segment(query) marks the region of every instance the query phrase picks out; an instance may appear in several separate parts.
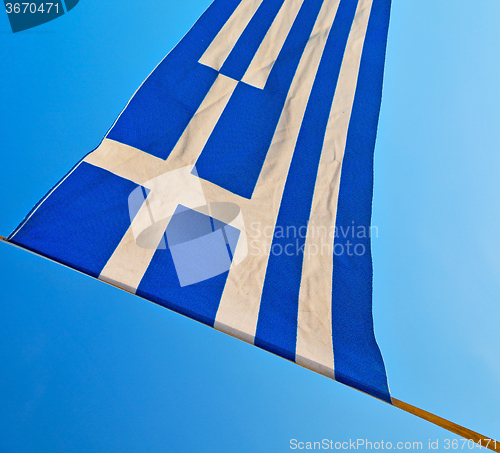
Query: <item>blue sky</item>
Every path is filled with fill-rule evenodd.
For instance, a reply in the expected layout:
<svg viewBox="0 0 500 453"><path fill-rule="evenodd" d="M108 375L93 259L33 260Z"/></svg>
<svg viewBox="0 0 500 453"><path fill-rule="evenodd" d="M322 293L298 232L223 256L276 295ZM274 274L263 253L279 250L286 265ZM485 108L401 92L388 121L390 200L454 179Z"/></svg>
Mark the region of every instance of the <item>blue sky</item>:
<svg viewBox="0 0 500 453"><path fill-rule="evenodd" d="M0 320L0 452L290 452L290 439L305 441L364 439L371 441L406 442L440 440L440 451L454 435L360 393L188 319L61 266L0 243L2 298ZM422 0L393 3L379 134L376 147L373 221L379 236L373 239L375 332L384 357L393 396L495 438L500 439L500 333L497 322L500 317L500 183L500 52L499 1ZM7 236L33 206L82 156L96 147L137 87L210 3L206 0L134 2L103 2L83 0L69 14L36 28L12 35L6 14L0 14L0 72L1 184L0 234Z"/></svg>

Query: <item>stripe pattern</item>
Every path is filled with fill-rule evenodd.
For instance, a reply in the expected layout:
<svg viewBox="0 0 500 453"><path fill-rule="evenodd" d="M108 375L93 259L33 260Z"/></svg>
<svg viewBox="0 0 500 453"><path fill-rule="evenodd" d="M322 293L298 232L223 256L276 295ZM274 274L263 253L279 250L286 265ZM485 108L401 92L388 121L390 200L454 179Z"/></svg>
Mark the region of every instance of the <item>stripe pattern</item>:
<svg viewBox="0 0 500 453"><path fill-rule="evenodd" d="M181 41L144 81L97 149L85 157L32 211L10 237L9 241L106 281L390 403L385 366L374 336L372 313L372 264L370 246L373 155L380 104L390 6L390 0L215 0Z"/></svg>

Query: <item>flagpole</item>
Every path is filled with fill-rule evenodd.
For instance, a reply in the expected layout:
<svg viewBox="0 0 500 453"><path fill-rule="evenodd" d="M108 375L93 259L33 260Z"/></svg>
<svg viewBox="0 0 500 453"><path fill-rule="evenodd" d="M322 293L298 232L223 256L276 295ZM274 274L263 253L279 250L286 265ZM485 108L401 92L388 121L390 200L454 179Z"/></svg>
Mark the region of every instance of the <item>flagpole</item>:
<svg viewBox="0 0 500 453"><path fill-rule="evenodd" d="M500 452L500 443L495 440L468 429L462 426L428 412L404 402L394 398L391 398L393 406L411 414L421 418L445 429L466 439L474 441L477 444L496 452Z"/></svg>
<svg viewBox="0 0 500 453"><path fill-rule="evenodd" d="M395 398L391 398L392 402L392 405L404 411L421 418L447 430L464 438L469 440L473 440L476 444L480 444L481 446L496 452L500 453L500 442L489 438L471 430L428 412L406 403ZM4 242L15 246L17 245L11 243L7 238L0 236L0 242ZM102 281L120 289L124 289L105 281ZM36 252L31 252L39 256Z"/></svg>

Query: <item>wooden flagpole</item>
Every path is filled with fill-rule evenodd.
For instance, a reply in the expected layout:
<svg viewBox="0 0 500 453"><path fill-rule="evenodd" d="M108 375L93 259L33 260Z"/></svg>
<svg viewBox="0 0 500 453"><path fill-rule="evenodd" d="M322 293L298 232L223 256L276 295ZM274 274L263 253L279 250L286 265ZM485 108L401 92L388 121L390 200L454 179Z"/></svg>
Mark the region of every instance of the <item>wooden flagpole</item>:
<svg viewBox="0 0 500 453"><path fill-rule="evenodd" d="M500 442L482 435L445 419L423 410L391 397L394 406L402 410L419 417L436 425L445 429L466 439L474 441L477 444L496 452L500 452Z"/></svg>
<svg viewBox="0 0 500 453"><path fill-rule="evenodd" d="M445 419L423 410L391 397L392 405L404 411L421 418L460 436L468 440L471 440L480 445L493 451L500 453L500 442L482 435ZM15 245L11 243L4 237L0 235L0 241ZM111 285L112 286L116 286L107 282L103 282ZM117 286L116 287L120 289L124 289Z"/></svg>

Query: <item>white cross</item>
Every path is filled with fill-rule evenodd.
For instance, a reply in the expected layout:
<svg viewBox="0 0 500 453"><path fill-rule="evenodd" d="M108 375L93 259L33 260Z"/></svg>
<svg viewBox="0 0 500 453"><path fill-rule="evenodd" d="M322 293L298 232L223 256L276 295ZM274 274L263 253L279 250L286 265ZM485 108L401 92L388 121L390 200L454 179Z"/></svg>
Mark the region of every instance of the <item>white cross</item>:
<svg viewBox="0 0 500 453"><path fill-rule="evenodd" d="M182 205L207 215L209 211L209 203L203 190L201 181L193 172L194 164L175 168L175 159L164 160L137 149L105 138L101 145L83 160L88 163L101 168L150 190L145 203L141 205L130 226L98 278L123 287L131 292L135 292L149 264L178 205ZM240 230L240 240L234 255L234 266L243 259L247 252L246 239L241 211L236 218L229 218L222 209L212 215L217 219ZM231 198L235 201L239 197L224 189L219 187L218 191L225 192L223 199ZM137 243L138 235L146 230L147 239Z"/></svg>

